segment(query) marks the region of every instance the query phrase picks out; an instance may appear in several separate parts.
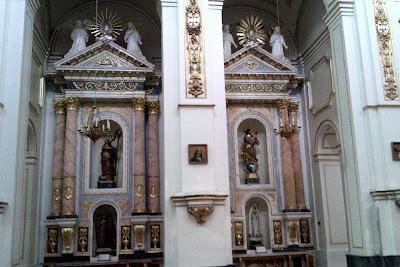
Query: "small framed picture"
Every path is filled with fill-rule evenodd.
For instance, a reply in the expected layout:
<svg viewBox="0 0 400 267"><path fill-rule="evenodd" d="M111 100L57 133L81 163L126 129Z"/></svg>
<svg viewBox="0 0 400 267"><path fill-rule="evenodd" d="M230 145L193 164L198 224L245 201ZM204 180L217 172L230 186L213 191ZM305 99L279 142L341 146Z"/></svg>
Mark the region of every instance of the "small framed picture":
<svg viewBox="0 0 400 267"><path fill-rule="evenodd" d="M391 145L392 153L392 157L393 161L400 161L400 142L392 142Z"/></svg>
<svg viewBox="0 0 400 267"><path fill-rule="evenodd" d="M189 164L207 164L208 162L207 144L189 144L188 148Z"/></svg>

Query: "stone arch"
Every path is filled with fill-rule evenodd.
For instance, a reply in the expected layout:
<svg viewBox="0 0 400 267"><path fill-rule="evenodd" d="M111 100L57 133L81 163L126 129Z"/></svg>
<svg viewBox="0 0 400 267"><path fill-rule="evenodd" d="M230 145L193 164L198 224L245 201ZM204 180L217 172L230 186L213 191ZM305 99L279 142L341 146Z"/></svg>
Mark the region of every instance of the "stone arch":
<svg viewBox="0 0 400 267"><path fill-rule="evenodd" d="M27 134L26 153L26 157L32 158L36 158L37 156L37 141L35 128L33 122L30 120L28 120Z"/></svg>
<svg viewBox="0 0 400 267"><path fill-rule="evenodd" d="M340 144L340 140L337 128L334 122L330 120L325 120L320 124L316 133L313 151L314 151L314 155L323 154L335 154L339 155Z"/></svg>

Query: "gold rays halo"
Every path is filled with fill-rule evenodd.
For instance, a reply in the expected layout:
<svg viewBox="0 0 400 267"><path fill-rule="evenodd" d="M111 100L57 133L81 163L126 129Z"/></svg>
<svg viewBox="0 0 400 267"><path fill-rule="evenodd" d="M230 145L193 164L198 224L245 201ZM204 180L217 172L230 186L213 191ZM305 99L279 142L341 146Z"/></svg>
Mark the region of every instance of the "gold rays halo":
<svg viewBox="0 0 400 267"><path fill-rule="evenodd" d="M263 20L257 16L251 15L251 16L244 18L246 19L241 19L240 24L237 28L237 34L238 40L240 45L245 45L256 46L259 44L264 45L267 37L266 31L263 28Z"/></svg>
<svg viewBox="0 0 400 267"><path fill-rule="evenodd" d="M101 10L96 17L92 18L95 22L93 24L89 25L89 29L94 36L97 37L105 35L109 35L115 38L123 31L123 26L122 28L123 23L117 15L117 13L112 11L110 13L107 8L104 13Z"/></svg>

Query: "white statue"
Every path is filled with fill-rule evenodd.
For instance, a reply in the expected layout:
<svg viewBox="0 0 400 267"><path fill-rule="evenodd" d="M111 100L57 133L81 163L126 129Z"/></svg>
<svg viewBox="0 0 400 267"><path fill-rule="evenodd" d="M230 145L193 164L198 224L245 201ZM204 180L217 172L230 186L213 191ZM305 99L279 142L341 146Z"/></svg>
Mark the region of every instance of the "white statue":
<svg viewBox="0 0 400 267"><path fill-rule="evenodd" d="M71 34L71 38L73 41L72 47L66 55L66 57L73 55L75 55L82 51L86 48L86 44L88 40L89 36L86 30L82 21L77 19L76 24L76 25Z"/></svg>
<svg viewBox="0 0 400 267"><path fill-rule="evenodd" d="M224 56L224 60L226 60L232 55L231 47L233 44L236 49L237 47L237 46L231 33L230 32L230 26L228 25L224 25L223 28L223 46Z"/></svg>
<svg viewBox="0 0 400 267"><path fill-rule="evenodd" d="M127 48L128 52L141 59L145 59L140 48L140 45L142 45L141 37L132 22L131 22L129 23L128 24L128 28L125 35L124 39L127 44Z"/></svg>
<svg viewBox="0 0 400 267"><path fill-rule="evenodd" d="M273 33L270 38L270 44L272 48L272 55L281 61L285 61L285 58L283 48L288 49L288 47L285 42L284 38L280 33L280 27L278 26L277 25L274 29Z"/></svg>
<svg viewBox="0 0 400 267"><path fill-rule="evenodd" d="M261 236L260 231L260 226L259 222L260 216L260 212L258 207L258 203L254 203L250 208L249 214L250 230L250 236L253 237L259 237Z"/></svg>

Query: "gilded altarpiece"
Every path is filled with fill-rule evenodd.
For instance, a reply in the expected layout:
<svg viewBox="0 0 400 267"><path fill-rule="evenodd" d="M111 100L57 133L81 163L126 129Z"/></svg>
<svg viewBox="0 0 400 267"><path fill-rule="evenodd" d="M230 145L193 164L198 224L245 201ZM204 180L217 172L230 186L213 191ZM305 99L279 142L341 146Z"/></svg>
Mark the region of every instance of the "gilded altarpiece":
<svg viewBox="0 0 400 267"><path fill-rule="evenodd" d="M299 134L301 130L301 99L297 93L304 79L290 63L278 60L270 53L259 46L246 46L231 55L225 62L225 73L229 142L230 186L232 217L232 243L234 254L234 261L244 266L248 264L276 264L273 266L283 266L292 258L301 257L305 258L314 253L312 237L311 220L312 213L305 206L304 186L301 165L301 156ZM286 254L280 260L275 257L277 252Z"/></svg>
<svg viewBox="0 0 400 267"><path fill-rule="evenodd" d="M45 261L64 263L62 255L67 254L69 258L78 257L80 261L93 262L103 261L116 262L122 259L135 263L139 258L147 257L146 262L159 264L162 260L162 238L161 231L163 222L160 207L160 188L158 152L158 126L160 106L158 100L160 75L154 73L154 65L144 58L138 58L114 42L99 40L77 55L67 56L54 63L55 72L48 76L49 83L56 88L63 88L55 94L54 105L56 123L54 131L55 137L52 187L52 213L47 217L45 237L46 241ZM63 176L60 180L60 170L63 170Z"/></svg>

